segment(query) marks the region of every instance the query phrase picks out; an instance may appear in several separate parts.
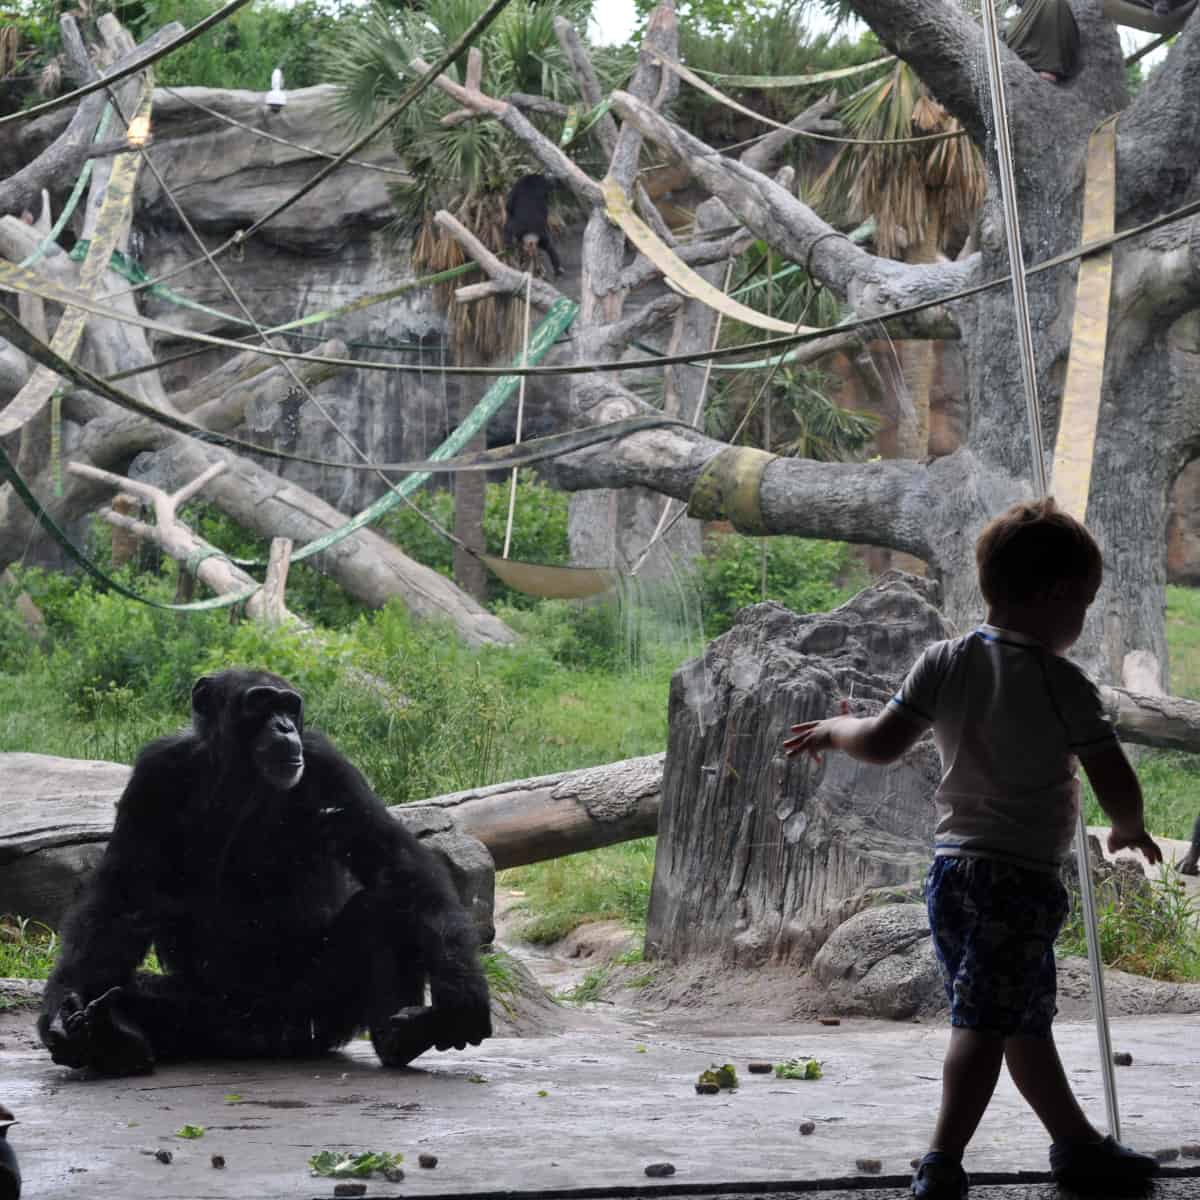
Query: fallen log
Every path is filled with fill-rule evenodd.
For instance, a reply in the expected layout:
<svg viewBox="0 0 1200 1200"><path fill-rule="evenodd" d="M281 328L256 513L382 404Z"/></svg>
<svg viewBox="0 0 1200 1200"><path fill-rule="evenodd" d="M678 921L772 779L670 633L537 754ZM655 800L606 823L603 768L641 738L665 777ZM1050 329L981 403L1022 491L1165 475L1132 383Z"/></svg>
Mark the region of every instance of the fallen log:
<svg viewBox="0 0 1200 1200"><path fill-rule="evenodd" d="M608 764L463 791L392 809L397 818L421 822L448 835L451 830L485 846L499 870L600 847L657 833L665 753ZM96 863L111 830L114 807L131 770L122 764L0 752L0 912L29 917L55 925L85 876ZM1200 753L1200 702L1174 697L1151 697L1113 688L1102 689L1124 742Z"/></svg>

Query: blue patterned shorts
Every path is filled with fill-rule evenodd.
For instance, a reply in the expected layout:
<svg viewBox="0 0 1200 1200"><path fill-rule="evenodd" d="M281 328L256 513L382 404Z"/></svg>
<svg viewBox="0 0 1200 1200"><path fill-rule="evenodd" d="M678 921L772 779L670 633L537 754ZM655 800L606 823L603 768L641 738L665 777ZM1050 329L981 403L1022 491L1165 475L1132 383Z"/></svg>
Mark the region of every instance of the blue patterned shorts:
<svg viewBox="0 0 1200 1200"><path fill-rule="evenodd" d="M1067 893L1058 876L989 859L936 856L925 880L925 896L933 940L950 1004L951 1025L1005 1036L1016 1034L1048 1037L1056 1010L1056 972L1053 945L1069 909Z"/></svg>

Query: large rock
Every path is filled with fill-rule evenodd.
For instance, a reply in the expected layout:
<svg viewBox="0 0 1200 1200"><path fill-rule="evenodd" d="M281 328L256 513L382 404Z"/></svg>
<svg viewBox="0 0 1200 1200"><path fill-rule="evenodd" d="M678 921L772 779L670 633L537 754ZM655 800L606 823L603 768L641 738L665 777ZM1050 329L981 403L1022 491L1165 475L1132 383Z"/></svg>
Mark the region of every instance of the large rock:
<svg viewBox="0 0 1200 1200"><path fill-rule="evenodd" d="M845 1014L901 1019L938 1012L947 1006L924 904L892 903L867 908L837 927L815 957L812 966L813 977L827 989L830 1010Z"/></svg>
<svg viewBox="0 0 1200 1200"><path fill-rule="evenodd" d="M832 613L798 616L773 603L740 612L732 630L675 673L671 686L670 727L656 863L647 927L647 955L672 961L713 954L737 964L808 964L845 912L845 901L873 889L917 880L927 866L934 818L932 795L940 773L931 739L924 738L898 762L884 766L865 765L843 754L826 754L822 763L784 757L781 744L791 724L835 714L846 697L857 715L880 711L924 646L947 635L927 582L894 572Z"/></svg>
<svg viewBox="0 0 1200 1200"><path fill-rule="evenodd" d="M0 753L0 912L30 918L56 928L103 852L113 825L115 807L132 769L122 764L22 753ZM394 807L389 811L445 860L463 903L472 915L484 945L493 941L494 863L484 843L460 830L449 812L432 806L415 805Z"/></svg>

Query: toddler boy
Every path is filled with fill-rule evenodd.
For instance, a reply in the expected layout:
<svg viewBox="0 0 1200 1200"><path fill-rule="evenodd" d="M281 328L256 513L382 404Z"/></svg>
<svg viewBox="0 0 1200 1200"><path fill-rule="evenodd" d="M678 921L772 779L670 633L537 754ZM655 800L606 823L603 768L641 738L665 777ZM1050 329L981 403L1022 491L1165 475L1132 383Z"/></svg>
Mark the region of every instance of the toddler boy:
<svg viewBox="0 0 1200 1200"><path fill-rule="evenodd" d="M979 584L987 605L987 622L967 635L928 647L886 708L872 719L843 716L795 725L784 745L787 755L838 749L870 763L899 758L931 725L944 772L936 794L935 856L925 886L932 935L951 1009L952 1033L943 1068L943 1096L931 1143L914 1176L911 1192L922 1200L961 1200L968 1191L961 1158L993 1094L1002 1062L1051 1137L1050 1164L1055 1181L1081 1191L1139 1184L1157 1170L1156 1160L1103 1136L1090 1124L1071 1091L1051 1033L1057 992L1053 945L1069 907L1058 869L1071 848L1079 802L1078 759L1112 825L1108 849L1136 848L1153 864L1162 854L1144 828L1141 790L1087 675L1062 656L1076 641L1102 579L1102 552L1084 526L1048 499L1015 505L985 527L976 545Z"/></svg>

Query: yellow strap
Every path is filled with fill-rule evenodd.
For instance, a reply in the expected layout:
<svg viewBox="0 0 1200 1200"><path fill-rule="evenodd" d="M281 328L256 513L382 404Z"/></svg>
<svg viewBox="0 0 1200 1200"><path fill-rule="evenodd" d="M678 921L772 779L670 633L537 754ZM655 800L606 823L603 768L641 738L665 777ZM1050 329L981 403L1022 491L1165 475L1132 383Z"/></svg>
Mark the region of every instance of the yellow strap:
<svg viewBox="0 0 1200 1200"><path fill-rule="evenodd" d="M693 519L709 521L727 519L740 534L759 536L768 534L761 507L761 483L766 467L779 456L757 448L741 446L727 446L706 463L694 485L688 502L687 515Z"/></svg>
<svg viewBox="0 0 1200 1200"><path fill-rule="evenodd" d="M611 177L606 177L601 186L608 214L640 252L653 262L676 288L689 298L699 301L730 318L755 327L788 334L822 332L818 327L801 326L767 316L732 299L682 261L632 210L623 190Z"/></svg>
<svg viewBox="0 0 1200 1200"><path fill-rule="evenodd" d="M87 254L81 267L78 291L89 298L94 295L108 267L111 255L128 226L141 159L139 152L125 152L115 157ZM41 411L58 385L59 376L49 368L39 365L21 390L0 416L0 437L4 437L25 425ZM87 318L81 309L66 307L49 346L64 359L72 360L78 348ZM153 74L148 70L144 76L136 121L143 116L148 126L153 94Z"/></svg>
<svg viewBox="0 0 1200 1200"><path fill-rule="evenodd" d="M1078 272L1071 344L1050 488L1060 507L1084 521L1086 513L1103 382L1111 288L1112 250L1083 259ZM1116 122L1114 117L1097 128L1089 138L1081 238L1084 243L1109 237L1114 231L1115 193L1115 144Z"/></svg>

